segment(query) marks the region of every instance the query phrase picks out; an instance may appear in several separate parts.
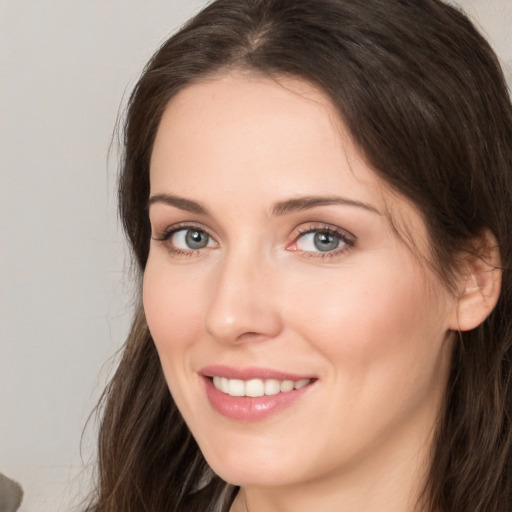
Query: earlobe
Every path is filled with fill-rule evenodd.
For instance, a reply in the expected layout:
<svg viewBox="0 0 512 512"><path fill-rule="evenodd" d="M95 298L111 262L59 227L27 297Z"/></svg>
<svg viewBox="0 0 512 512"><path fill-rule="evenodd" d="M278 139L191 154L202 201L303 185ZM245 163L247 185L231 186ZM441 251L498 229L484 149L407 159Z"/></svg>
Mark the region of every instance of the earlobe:
<svg viewBox="0 0 512 512"><path fill-rule="evenodd" d="M488 231L478 241L478 251L465 257L459 284L459 295L456 307L456 313L451 323L451 328L456 331L470 331L485 321L494 308L498 300L501 287L501 278L500 257L498 245L494 236Z"/></svg>

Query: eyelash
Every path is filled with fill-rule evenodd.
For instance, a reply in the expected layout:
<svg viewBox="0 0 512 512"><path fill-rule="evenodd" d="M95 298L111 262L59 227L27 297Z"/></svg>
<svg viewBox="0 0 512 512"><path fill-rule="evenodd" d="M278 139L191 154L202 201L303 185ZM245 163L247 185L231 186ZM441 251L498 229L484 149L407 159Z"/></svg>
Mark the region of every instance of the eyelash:
<svg viewBox="0 0 512 512"><path fill-rule="evenodd" d="M167 249L173 256L184 257L192 257L201 251L201 249L195 249L183 250L176 247L169 243L168 243L172 236L178 232L184 230L195 230L206 234L209 238L213 239L206 229L200 225L188 223L175 225L164 230L160 235L153 237L155 241L165 245Z"/></svg>
<svg viewBox="0 0 512 512"><path fill-rule="evenodd" d="M318 226L318 224L311 223L310 225L298 228L293 240L291 244L287 244L287 248L296 243L307 234L316 233L324 233L335 237L339 239L343 247L334 249L330 251L310 251L295 249L293 250L302 254L301 256L309 259L316 258L327 259L342 255L353 248L356 243L356 237L347 231L331 225L325 224ZM166 229L159 235L152 237L155 241L166 245L167 250L174 256L183 257L191 257L199 253L202 249L194 249L182 250L168 243L172 236L178 232L184 230L195 230L206 234L210 239L215 240L202 225L186 223L175 225Z"/></svg>
<svg viewBox="0 0 512 512"><path fill-rule="evenodd" d="M300 252L303 257L310 259L315 258L328 259L336 257L346 253L354 247L356 243L356 237L347 231L335 226L325 224L319 227L316 223L309 226L301 227L297 230L297 234L294 239L291 245L295 244L304 236L311 233L324 233L335 237L339 239L342 247L334 249L330 251L323 252L319 251L307 251L296 249L297 252Z"/></svg>

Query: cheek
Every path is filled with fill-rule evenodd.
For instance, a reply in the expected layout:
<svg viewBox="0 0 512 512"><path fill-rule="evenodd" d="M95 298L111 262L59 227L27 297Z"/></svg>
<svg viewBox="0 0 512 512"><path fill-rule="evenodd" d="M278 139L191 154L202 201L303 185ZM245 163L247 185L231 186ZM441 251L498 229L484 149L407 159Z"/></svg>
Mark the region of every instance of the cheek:
<svg viewBox="0 0 512 512"><path fill-rule="evenodd" d="M200 285L201 281L191 276L184 283L183 272L170 272L166 265L150 259L145 271L143 285L143 305L149 329L161 358L169 358L174 350L185 348L188 344L192 344L199 326L203 325L201 310L201 301L204 297L205 291L201 294Z"/></svg>
<svg viewBox="0 0 512 512"><path fill-rule="evenodd" d="M446 304L442 291L438 294L414 261L405 257L391 261L382 260L379 264L344 269L339 272L332 272L305 290L297 290L293 295L299 298L293 302L288 314L294 319L294 329L300 332L320 351L330 360L333 366L342 366L346 374L364 375L365 370L374 372L380 365L384 373L394 367L411 373L417 370L421 359L428 357L435 358L447 328L442 320Z"/></svg>
<svg viewBox="0 0 512 512"><path fill-rule="evenodd" d="M447 376L450 347L445 341L446 332L442 319L445 302L427 287L422 272L406 262L400 265L389 266L387 272L384 268L366 269L363 274L355 271L321 282L309 293L303 293L289 313L294 319L294 331L302 333L310 348L317 352L328 365L322 377L329 392L329 408L320 402L316 414L323 416L325 425L332 425L334 433L342 426L345 436L334 435L331 446L337 445L342 453L352 453L352 446L359 446L357 440L366 445L372 439L388 436L418 418L418 424L429 425L435 415Z"/></svg>
<svg viewBox="0 0 512 512"><path fill-rule="evenodd" d="M195 401L191 391L190 379L192 363L190 359L191 349L199 338L198 329L204 324L200 303L201 297L201 280L185 278L182 271L172 272L165 263L149 259L145 272L143 284L143 302L147 323L157 350L166 382L176 404L185 417L194 417L194 411L189 405Z"/></svg>

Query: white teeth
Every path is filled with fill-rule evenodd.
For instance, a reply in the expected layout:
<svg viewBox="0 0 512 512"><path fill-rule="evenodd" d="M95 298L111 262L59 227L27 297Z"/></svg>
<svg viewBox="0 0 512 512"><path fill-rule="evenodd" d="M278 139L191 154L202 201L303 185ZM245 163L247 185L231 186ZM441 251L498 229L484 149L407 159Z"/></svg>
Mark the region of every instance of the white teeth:
<svg viewBox="0 0 512 512"><path fill-rule="evenodd" d="M292 391L294 388L294 382L291 380L286 380L282 382L280 386L280 390L281 392L285 392Z"/></svg>
<svg viewBox="0 0 512 512"><path fill-rule="evenodd" d="M280 381L273 379L269 379L265 381L265 395L274 395L280 392Z"/></svg>
<svg viewBox="0 0 512 512"><path fill-rule="evenodd" d="M294 383L294 387L296 390L301 388L307 385L310 381L310 379L302 379L304 380L300 380Z"/></svg>
<svg viewBox="0 0 512 512"><path fill-rule="evenodd" d="M283 393L302 388L311 382L311 379L304 379L297 381L288 380L280 381L276 379L253 379L246 381L238 379L228 379L224 377L214 376L213 383L215 387L224 393L238 397L244 396L255 397L261 397L267 395L275 395L281 392Z"/></svg>
<svg viewBox="0 0 512 512"><path fill-rule="evenodd" d="M245 396L245 385L244 381L236 379L229 379L228 388L228 393L232 396Z"/></svg>
<svg viewBox="0 0 512 512"><path fill-rule="evenodd" d="M246 382L245 387L245 395L252 397L259 397L265 395L265 387L264 382L260 379L253 379Z"/></svg>
<svg viewBox="0 0 512 512"><path fill-rule="evenodd" d="M229 380L226 378L222 377L220 383L220 388L224 393L228 394L229 392Z"/></svg>

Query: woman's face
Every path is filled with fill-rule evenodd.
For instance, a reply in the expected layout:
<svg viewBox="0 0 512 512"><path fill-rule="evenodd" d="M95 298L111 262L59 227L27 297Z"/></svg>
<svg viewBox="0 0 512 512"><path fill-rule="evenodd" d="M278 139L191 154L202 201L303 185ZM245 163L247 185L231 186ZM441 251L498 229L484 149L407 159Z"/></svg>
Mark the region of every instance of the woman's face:
<svg viewBox="0 0 512 512"><path fill-rule="evenodd" d="M417 211L404 199L390 192L363 160L326 97L305 83L229 74L187 87L169 103L159 127L151 162L151 195L149 211L152 229L151 249L144 277L144 309L169 388L181 412L211 467L227 481L244 486L276 486L345 478L364 470L366 475L402 466L427 455L427 446L445 389L451 351L451 330L456 317L456 302L418 255L428 253L425 226ZM389 211L399 229L413 234L415 249L410 249L389 222Z"/></svg>

